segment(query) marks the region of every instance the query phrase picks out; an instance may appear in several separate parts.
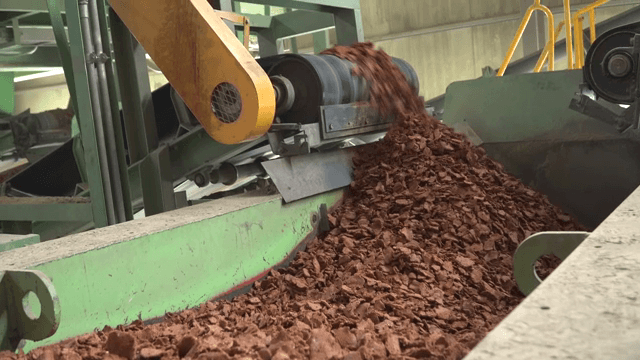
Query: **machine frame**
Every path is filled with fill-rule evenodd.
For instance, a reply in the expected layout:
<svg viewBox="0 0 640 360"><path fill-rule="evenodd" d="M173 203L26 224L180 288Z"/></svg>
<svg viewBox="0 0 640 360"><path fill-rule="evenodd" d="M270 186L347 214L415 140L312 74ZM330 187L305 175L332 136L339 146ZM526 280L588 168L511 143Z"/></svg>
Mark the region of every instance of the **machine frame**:
<svg viewBox="0 0 640 360"><path fill-rule="evenodd" d="M72 233L128 221L143 207L147 216L175 209L187 205L185 193L174 193L174 187L186 179L196 179L213 166L228 160L265 141L266 137L236 145L225 145L211 140L200 125L182 121L179 133L169 139L158 139L156 119L148 75L146 53L105 0L65 0L63 9L57 0L47 0L47 8L25 9L27 15L37 10L48 15L59 51L59 55L71 96L70 106L74 109L81 136L71 144L82 178L76 195L90 197L91 219L87 219L87 204L63 198L42 199L37 203L17 204L0 200L0 220L3 232L17 234L40 234L42 241ZM251 33L257 35L261 58L284 53L283 40L303 34L313 33L317 52L328 48L328 30L335 27L338 44L349 44L364 40L359 0L253 0L246 3L285 7L287 12L276 16L247 14L240 14L249 20ZM210 2L218 10L232 12L241 4L236 1L223 0ZM243 41L245 24L226 22ZM124 119L123 126L117 126L121 111ZM19 18L13 25L19 27Z"/></svg>

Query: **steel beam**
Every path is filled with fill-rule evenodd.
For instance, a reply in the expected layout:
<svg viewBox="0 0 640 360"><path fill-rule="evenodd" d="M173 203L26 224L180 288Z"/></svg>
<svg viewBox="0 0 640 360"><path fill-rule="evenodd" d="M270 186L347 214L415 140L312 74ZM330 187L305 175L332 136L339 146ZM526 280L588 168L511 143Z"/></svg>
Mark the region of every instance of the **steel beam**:
<svg viewBox="0 0 640 360"><path fill-rule="evenodd" d="M335 25L338 45L350 45L357 42L363 42L364 40L363 23L360 8L354 9L339 9L334 11Z"/></svg>
<svg viewBox="0 0 640 360"><path fill-rule="evenodd" d="M47 6L45 1L33 0L2 0L0 3L0 11L5 11L28 12L48 12Z"/></svg>
<svg viewBox="0 0 640 360"><path fill-rule="evenodd" d="M273 17L273 29L275 38L280 39L307 34L334 27L334 18L333 14L329 13L299 10L278 15Z"/></svg>
<svg viewBox="0 0 640 360"><path fill-rule="evenodd" d="M4 252L0 258L0 269L22 269L39 270L54 281L55 289L59 297L63 318L55 335L38 343L28 342L24 351L89 332L108 325L113 327L139 319L147 320L196 306L210 299L232 293L245 287L293 257L298 249L314 237L327 209L337 204L343 195L341 190L283 205L281 196L259 196L251 194L221 199L141 219Z"/></svg>
<svg viewBox="0 0 640 360"><path fill-rule="evenodd" d="M210 138L211 137L201 128L186 135L169 147L173 183L181 181L189 174L194 172L211 161L221 163L245 151L250 149L258 144L266 141L265 136L256 140L244 143L231 145L227 145L219 143Z"/></svg>
<svg viewBox="0 0 640 360"><path fill-rule="evenodd" d="M49 15L45 12L40 12L36 13L24 13L29 15L19 19L19 24L21 29L26 29L36 27L50 27L51 23L49 17ZM66 17L63 13L63 21L66 27ZM64 9L61 10L64 12Z"/></svg>
<svg viewBox="0 0 640 360"><path fill-rule="evenodd" d="M260 57L265 57L277 55L281 52L279 52L278 40L274 34L274 29L263 29L258 31L257 32L258 40Z"/></svg>
<svg viewBox="0 0 640 360"><path fill-rule="evenodd" d="M330 45L329 33L328 29L323 31L313 33L314 53L318 54L319 53L327 49Z"/></svg>
<svg viewBox="0 0 640 360"><path fill-rule="evenodd" d="M110 15L115 57L119 82L119 88L129 152L130 163L135 163L142 159L157 147L159 142L157 132L146 59L144 49L136 40L116 14L111 10Z"/></svg>
<svg viewBox="0 0 640 360"><path fill-rule="evenodd" d="M29 54L17 56L12 56L0 55L0 72L34 71L34 69L40 69L44 68L48 69L61 67L62 65L57 47L53 46L39 46L33 54Z"/></svg>
<svg viewBox="0 0 640 360"><path fill-rule="evenodd" d="M145 215L149 216L176 209L176 201L174 192L168 148L163 146L148 154L142 161L140 165L140 171L144 204Z"/></svg>
<svg viewBox="0 0 640 360"><path fill-rule="evenodd" d="M77 0L66 0L66 7L68 19L69 42L75 45L70 47L77 100L78 109L76 114L81 132L82 144L88 181L91 192L91 201L93 217L93 221L96 227L108 226L107 206L103 181L101 174L101 167L108 165L101 163L98 154L98 146L90 92L87 68L87 56L83 44L78 4Z"/></svg>

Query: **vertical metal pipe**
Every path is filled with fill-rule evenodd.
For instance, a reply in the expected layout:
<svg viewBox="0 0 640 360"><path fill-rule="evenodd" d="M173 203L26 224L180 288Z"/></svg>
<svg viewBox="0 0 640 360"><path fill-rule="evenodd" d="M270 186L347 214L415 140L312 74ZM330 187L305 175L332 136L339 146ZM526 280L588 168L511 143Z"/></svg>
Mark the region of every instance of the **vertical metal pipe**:
<svg viewBox="0 0 640 360"><path fill-rule="evenodd" d="M117 154L114 124L111 109L111 104L105 64L106 59L102 59L98 58L96 63L101 104L103 125L104 127L109 174L113 190L114 200L113 198L115 213L117 222L122 222L126 221L124 199ZM100 57L104 57L104 49L101 36L97 0L89 0L89 7L92 38L96 52Z"/></svg>
<svg viewBox="0 0 640 360"><path fill-rule="evenodd" d="M101 176L104 187L106 208L107 208L107 218L110 225L115 223L115 214L112 188L109 174L107 154L101 111L97 74L97 70L92 62L88 62L87 65L88 78L93 115L98 148L98 155L100 162L100 168ZM89 15L88 0L78 0L82 37L86 53L91 55L95 53L91 37L91 29Z"/></svg>

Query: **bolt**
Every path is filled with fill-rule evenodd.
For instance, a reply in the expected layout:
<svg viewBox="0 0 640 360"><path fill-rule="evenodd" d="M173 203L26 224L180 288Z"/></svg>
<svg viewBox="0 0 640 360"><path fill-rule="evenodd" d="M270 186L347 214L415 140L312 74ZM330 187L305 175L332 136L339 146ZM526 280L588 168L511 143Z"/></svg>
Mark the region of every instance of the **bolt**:
<svg viewBox="0 0 640 360"><path fill-rule="evenodd" d="M205 182L206 180L204 175L200 173L199 173L195 175L194 180L197 186L202 187L205 185L206 185Z"/></svg>
<svg viewBox="0 0 640 360"><path fill-rule="evenodd" d="M631 70L631 62L629 58L625 55L621 54L616 55L612 56L608 63L608 70L612 76L617 77L623 77L629 74Z"/></svg>
<svg viewBox="0 0 640 360"><path fill-rule="evenodd" d="M334 125L332 124L330 124L329 127L330 130L333 130L334 129Z"/></svg>

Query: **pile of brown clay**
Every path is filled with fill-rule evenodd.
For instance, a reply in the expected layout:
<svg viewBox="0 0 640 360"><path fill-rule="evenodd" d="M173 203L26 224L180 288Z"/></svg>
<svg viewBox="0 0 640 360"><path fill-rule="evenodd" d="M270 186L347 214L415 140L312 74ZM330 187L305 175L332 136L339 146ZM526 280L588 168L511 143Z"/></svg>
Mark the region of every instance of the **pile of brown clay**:
<svg viewBox="0 0 640 360"><path fill-rule="evenodd" d="M579 226L541 195L509 175L480 148L472 146L465 138L426 114L423 105L385 52L375 50L371 44L357 44L350 47L339 47L328 51L358 63L358 72L372 83L372 95L379 110L396 114L396 121L384 140L361 148L355 158L355 179L343 203L330 217L332 231L315 240L285 269L272 272L249 292L230 301L207 302L198 308L171 315L162 323L146 326L140 322L83 336L12 358L25 359L197 359L202 360L245 359L281 360L288 359L460 359L522 300L512 277L512 256L519 242L535 232L550 230L579 230Z"/></svg>

